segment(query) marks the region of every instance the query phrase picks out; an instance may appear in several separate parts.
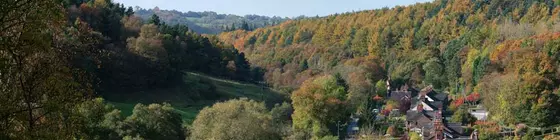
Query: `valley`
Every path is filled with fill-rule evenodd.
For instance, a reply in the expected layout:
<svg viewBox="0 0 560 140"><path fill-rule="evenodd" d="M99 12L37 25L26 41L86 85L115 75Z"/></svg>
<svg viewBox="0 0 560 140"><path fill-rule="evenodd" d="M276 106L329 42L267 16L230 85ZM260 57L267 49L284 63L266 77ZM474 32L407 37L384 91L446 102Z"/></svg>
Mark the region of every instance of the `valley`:
<svg viewBox="0 0 560 140"><path fill-rule="evenodd" d="M123 116L127 116L131 115L133 109L136 104L141 103L145 104L160 103L166 102L171 104L182 117L182 119L188 123L192 123L199 111L205 107L210 106L218 102L223 102L231 99L246 98L267 103L267 106L272 107L276 104L280 104L287 101L287 94L272 90L270 88L248 83L242 83L235 81L227 80L190 72L183 72L185 80L194 78L207 80L211 85L215 87L218 95L217 99L211 100L189 100L187 91L179 89L180 87L156 89L156 90L143 91L132 93L109 93L103 94L105 99L117 109L121 110Z"/></svg>
<svg viewBox="0 0 560 140"><path fill-rule="evenodd" d="M560 18L560 0L497 0L365 1L348 0L348 2L311 0L307 1L233 1L215 0L192 2L173 0L150 1L142 0L7 0L0 3L0 139L8 139L160 140L362 140L385 139L420 140L469 139L478 140L560 140ZM212 10L236 13L255 13L242 16L231 14L220 14ZM195 12L190 9L210 9L204 12ZM283 18L273 14L295 16ZM343 8L346 12L336 13Z"/></svg>

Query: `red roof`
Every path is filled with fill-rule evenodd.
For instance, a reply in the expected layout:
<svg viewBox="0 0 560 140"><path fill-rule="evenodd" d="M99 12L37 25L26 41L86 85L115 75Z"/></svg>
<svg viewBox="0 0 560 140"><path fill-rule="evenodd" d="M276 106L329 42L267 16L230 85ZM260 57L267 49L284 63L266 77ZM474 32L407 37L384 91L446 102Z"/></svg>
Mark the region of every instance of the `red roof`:
<svg viewBox="0 0 560 140"><path fill-rule="evenodd" d="M373 96L373 100L379 101L377 100L382 100L383 98L378 95L377 94L374 98Z"/></svg>

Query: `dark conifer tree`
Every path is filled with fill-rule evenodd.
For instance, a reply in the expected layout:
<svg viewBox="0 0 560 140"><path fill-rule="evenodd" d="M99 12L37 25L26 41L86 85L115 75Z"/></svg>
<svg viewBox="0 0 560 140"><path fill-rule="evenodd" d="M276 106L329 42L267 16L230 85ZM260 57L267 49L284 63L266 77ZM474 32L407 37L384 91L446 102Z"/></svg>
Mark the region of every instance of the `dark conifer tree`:
<svg viewBox="0 0 560 140"><path fill-rule="evenodd" d="M240 53L236 56L235 61L234 59L236 69L235 76L237 80L245 81L250 80L250 66L248 61L246 60L245 55L242 51L241 53Z"/></svg>
<svg viewBox="0 0 560 140"><path fill-rule="evenodd" d="M158 16L155 14L153 14L151 18L148 20L148 24L154 24L158 26L161 25L161 21L159 17L160 16Z"/></svg>
<svg viewBox="0 0 560 140"><path fill-rule="evenodd" d="M241 28L243 30L249 31L250 29L249 24L245 21L243 21Z"/></svg>
<svg viewBox="0 0 560 140"><path fill-rule="evenodd" d="M128 7L128 8L125 13L127 16L132 16L134 13L134 11L132 7Z"/></svg>
<svg viewBox="0 0 560 140"><path fill-rule="evenodd" d="M232 31L236 30L235 23L232 23L230 30L231 31Z"/></svg>

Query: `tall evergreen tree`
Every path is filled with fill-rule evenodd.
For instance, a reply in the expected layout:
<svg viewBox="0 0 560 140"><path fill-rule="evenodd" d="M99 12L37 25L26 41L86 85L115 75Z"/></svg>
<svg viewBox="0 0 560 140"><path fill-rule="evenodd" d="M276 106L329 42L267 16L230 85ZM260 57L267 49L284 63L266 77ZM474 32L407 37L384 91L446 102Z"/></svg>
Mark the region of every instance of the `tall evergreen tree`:
<svg viewBox="0 0 560 140"><path fill-rule="evenodd" d="M334 76L335 80L336 78L336 83L339 87L340 86L344 87L344 90L347 91L348 89L349 88L347 83L344 79L340 73L336 73Z"/></svg>
<svg viewBox="0 0 560 140"><path fill-rule="evenodd" d="M236 57L234 61L235 62L236 72L236 79L239 80L245 81L250 80L250 66L248 61L246 60L245 55L243 52L240 52Z"/></svg>
<svg viewBox="0 0 560 140"><path fill-rule="evenodd" d="M161 23L160 17L155 14L154 13L148 21L148 24L154 24L158 26L162 24Z"/></svg>
<svg viewBox="0 0 560 140"><path fill-rule="evenodd" d="M307 60L304 60L300 62L299 69L300 72L303 71L307 70L309 66L308 67L308 63Z"/></svg>
<svg viewBox="0 0 560 140"><path fill-rule="evenodd" d="M232 31L236 30L235 23L232 23L230 30L231 31Z"/></svg>
<svg viewBox="0 0 560 140"><path fill-rule="evenodd" d="M243 30L250 31L250 29L249 24L245 21L243 21L242 24L241 29Z"/></svg>
<svg viewBox="0 0 560 140"><path fill-rule="evenodd" d="M134 13L134 11L132 7L128 7L128 8L125 13L127 16L132 16Z"/></svg>

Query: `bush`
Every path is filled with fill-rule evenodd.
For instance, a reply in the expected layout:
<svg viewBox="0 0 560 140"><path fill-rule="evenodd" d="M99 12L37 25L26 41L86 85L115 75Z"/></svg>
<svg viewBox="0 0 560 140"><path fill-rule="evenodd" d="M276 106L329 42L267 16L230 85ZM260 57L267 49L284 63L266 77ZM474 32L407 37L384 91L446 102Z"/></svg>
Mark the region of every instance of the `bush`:
<svg viewBox="0 0 560 140"><path fill-rule="evenodd" d="M391 135L389 136L396 137L398 135L398 131L394 125L392 125L388 127L386 133L386 135Z"/></svg>
<svg viewBox="0 0 560 140"><path fill-rule="evenodd" d="M338 140L340 139L336 136L328 135L330 136L325 136L318 140Z"/></svg>
<svg viewBox="0 0 560 140"><path fill-rule="evenodd" d="M410 132L409 135L409 139L412 140L422 140L422 139L419 134L414 132Z"/></svg>

